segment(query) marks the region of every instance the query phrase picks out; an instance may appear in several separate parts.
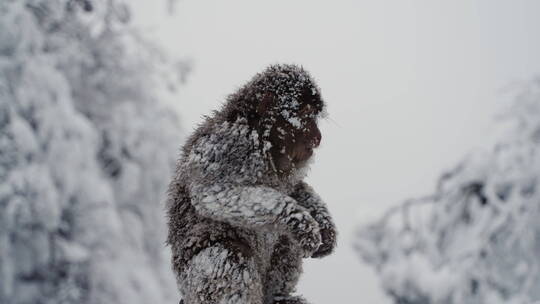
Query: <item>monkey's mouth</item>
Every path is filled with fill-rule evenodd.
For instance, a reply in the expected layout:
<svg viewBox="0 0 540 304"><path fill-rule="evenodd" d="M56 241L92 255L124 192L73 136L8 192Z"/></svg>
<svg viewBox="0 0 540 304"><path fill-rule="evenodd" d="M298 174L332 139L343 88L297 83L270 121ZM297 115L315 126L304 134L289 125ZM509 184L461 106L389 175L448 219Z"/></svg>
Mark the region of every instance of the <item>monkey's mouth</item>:
<svg viewBox="0 0 540 304"><path fill-rule="evenodd" d="M300 150L299 148L296 152L297 153L294 153L293 161L296 163L300 163L308 160L313 154L313 149L311 148L306 148Z"/></svg>

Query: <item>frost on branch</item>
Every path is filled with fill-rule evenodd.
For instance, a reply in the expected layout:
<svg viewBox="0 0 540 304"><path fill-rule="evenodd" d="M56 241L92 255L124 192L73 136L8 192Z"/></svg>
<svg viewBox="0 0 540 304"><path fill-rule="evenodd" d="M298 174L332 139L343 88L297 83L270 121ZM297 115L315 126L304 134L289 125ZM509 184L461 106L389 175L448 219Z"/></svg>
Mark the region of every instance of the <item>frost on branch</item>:
<svg viewBox="0 0 540 304"><path fill-rule="evenodd" d="M358 232L355 245L363 260L374 267L379 274L384 289L398 303L422 304L435 303L463 304L474 303L506 304L510 303L523 304L540 300L540 166L540 80L537 80L519 96L513 107L509 108L504 118L504 127L497 141L491 148L468 157L452 170L442 175L435 193L428 197L410 200L399 206L390 210L378 221L361 227Z"/></svg>
<svg viewBox="0 0 540 304"><path fill-rule="evenodd" d="M164 249L164 225L162 200L175 156L175 147L181 139L178 118L168 101L168 90L177 80L173 71L169 71L166 58L129 24L129 6L121 1L89 0L36 0L14 1L6 0L0 2L0 303L164 303L176 300L174 279L170 273L168 257Z"/></svg>

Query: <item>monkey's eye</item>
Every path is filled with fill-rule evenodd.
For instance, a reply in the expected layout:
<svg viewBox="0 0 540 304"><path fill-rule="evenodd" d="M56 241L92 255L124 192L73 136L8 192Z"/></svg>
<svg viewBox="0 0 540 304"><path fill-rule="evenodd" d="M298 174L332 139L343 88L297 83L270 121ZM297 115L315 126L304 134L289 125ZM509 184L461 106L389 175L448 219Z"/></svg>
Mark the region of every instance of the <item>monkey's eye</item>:
<svg viewBox="0 0 540 304"><path fill-rule="evenodd" d="M317 113L316 109L312 106L312 105L308 104L306 105L300 109L299 113L298 113L300 118L303 119L312 119L316 117Z"/></svg>

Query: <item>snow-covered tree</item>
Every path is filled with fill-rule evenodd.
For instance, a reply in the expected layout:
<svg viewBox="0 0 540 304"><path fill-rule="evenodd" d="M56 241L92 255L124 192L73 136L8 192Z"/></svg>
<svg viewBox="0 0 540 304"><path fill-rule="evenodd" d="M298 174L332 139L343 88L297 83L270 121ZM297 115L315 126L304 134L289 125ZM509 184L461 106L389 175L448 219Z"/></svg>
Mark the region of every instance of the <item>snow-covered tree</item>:
<svg viewBox="0 0 540 304"><path fill-rule="evenodd" d="M399 304L428 304L432 303L463 304L471 303L510 304L525 304L540 300L540 189L540 78L521 93L516 103L505 112L503 128L490 148L472 154L452 170L442 175L435 193L428 197L410 200L399 206L390 210L377 222L363 226L358 231L355 245L364 260L377 269L385 291Z"/></svg>
<svg viewBox="0 0 540 304"><path fill-rule="evenodd" d="M176 87L181 81L184 65L171 61L130 23L130 12L127 2L110 0L0 0L0 303L12 304L33 303L163 303L177 300L176 289L164 243L165 235L163 200L182 134L177 115L171 102Z"/></svg>

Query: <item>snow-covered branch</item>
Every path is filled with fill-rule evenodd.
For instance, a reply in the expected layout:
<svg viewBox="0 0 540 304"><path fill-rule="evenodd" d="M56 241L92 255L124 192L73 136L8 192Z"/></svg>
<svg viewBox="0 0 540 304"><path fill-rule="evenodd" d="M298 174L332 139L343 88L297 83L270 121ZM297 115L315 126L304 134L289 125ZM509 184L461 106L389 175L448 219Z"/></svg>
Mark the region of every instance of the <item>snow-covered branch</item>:
<svg viewBox="0 0 540 304"><path fill-rule="evenodd" d="M509 303L524 304L540 300L540 274L539 270L540 226L538 219L540 212L540 81L536 80L528 86L501 118L504 125L496 142L489 148L471 155L463 160L460 164L440 178L438 188L434 194L422 199L412 200L387 212L379 221L359 227L355 245L363 260L375 267L379 274L384 288L394 299L396 303L426 304L431 303L453 303L457 304L476 303Z"/></svg>

